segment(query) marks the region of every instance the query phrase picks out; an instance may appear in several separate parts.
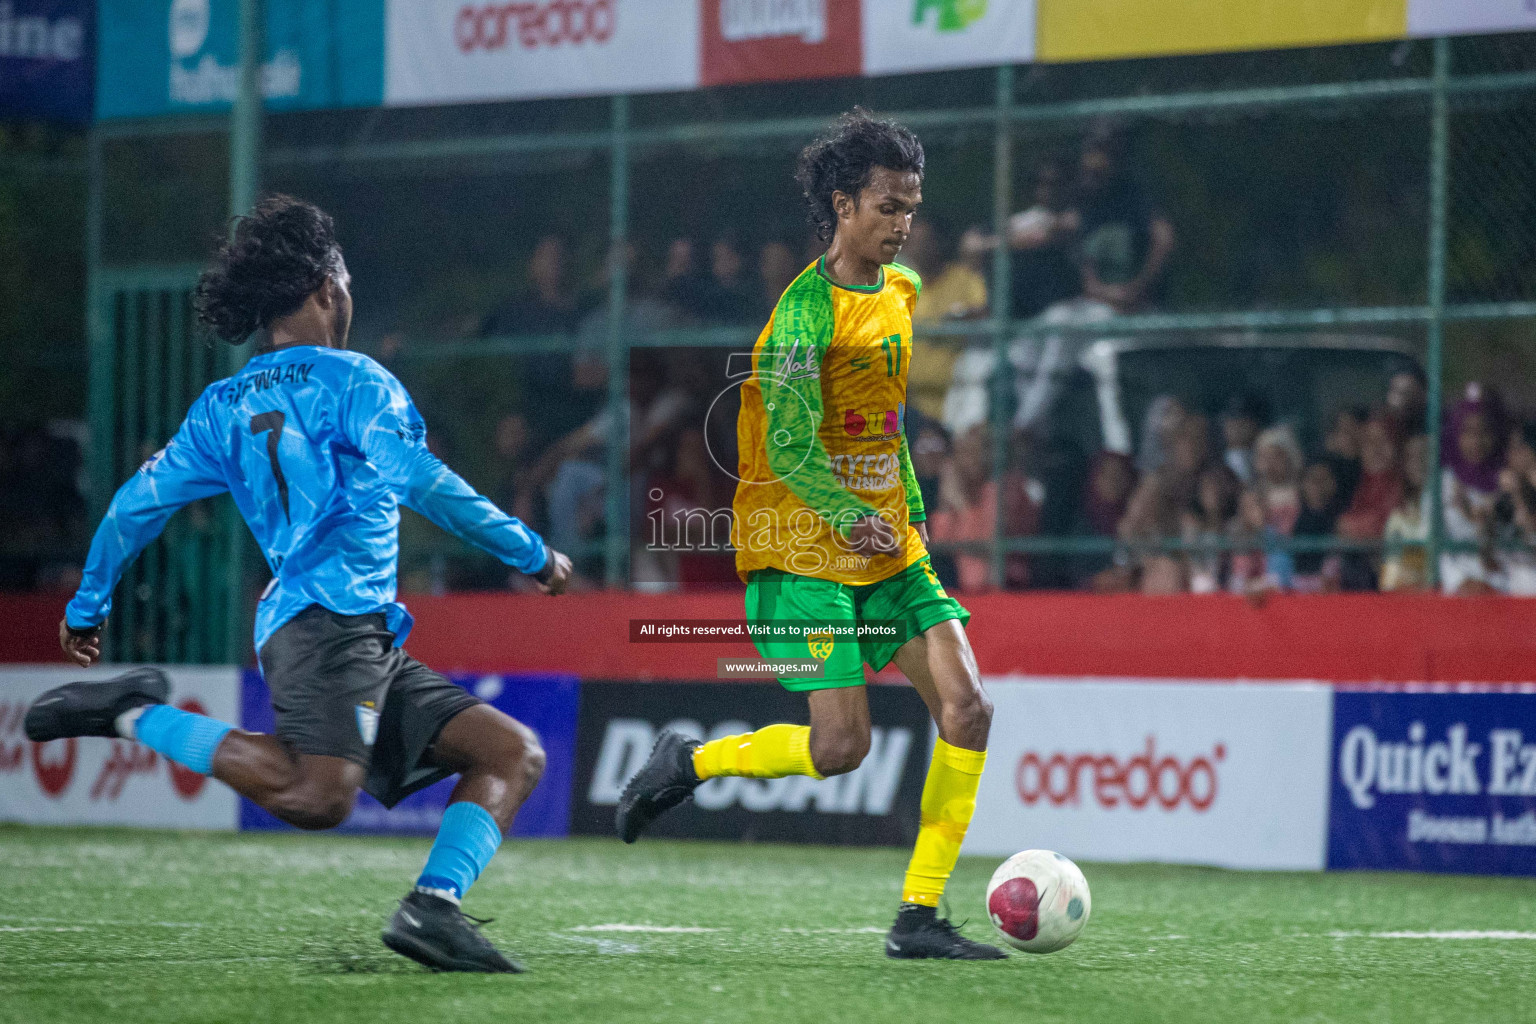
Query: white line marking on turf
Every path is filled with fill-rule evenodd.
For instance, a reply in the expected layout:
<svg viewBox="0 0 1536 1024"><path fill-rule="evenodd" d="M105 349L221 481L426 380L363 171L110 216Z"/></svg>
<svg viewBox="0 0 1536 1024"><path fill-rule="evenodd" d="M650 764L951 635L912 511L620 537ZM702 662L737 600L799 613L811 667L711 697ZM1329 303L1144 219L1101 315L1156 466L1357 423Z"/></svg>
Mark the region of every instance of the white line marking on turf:
<svg viewBox="0 0 1536 1024"><path fill-rule="evenodd" d="M1331 932L1329 937L1338 938L1410 939L1429 940L1491 940L1495 941L1524 940L1536 940L1536 932L1529 932L1506 930L1454 930L1452 931L1394 931L1372 932Z"/></svg>
<svg viewBox="0 0 1536 1024"><path fill-rule="evenodd" d="M871 926L858 928L836 928L818 929L796 928L781 928L780 932L786 934L809 935L862 934L885 934L888 929L882 927Z"/></svg>
<svg viewBox="0 0 1536 1024"><path fill-rule="evenodd" d="M617 923L572 927L569 931L582 932L624 932L690 934L712 933L722 931L718 928L683 926L659 926Z"/></svg>
<svg viewBox="0 0 1536 1024"><path fill-rule="evenodd" d="M0 926L0 933L47 932L51 933L70 932L86 932L88 928L81 926Z"/></svg>

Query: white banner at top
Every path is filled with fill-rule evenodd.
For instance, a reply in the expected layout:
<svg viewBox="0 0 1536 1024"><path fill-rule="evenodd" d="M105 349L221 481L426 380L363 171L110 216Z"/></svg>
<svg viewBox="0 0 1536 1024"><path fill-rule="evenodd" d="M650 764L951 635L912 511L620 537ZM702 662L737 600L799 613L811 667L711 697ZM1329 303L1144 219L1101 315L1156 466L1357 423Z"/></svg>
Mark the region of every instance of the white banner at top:
<svg viewBox="0 0 1536 1024"><path fill-rule="evenodd" d="M1031 62L1034 58L1035 3L1025 0L862 0L862 23L865 75L880 75L942 69Z"/></svg>
<svg viewBox="0 0 1536 1024"><path fill-rule="evenodd" d="M390 105L431 104L690 89L699 85L699 0L529 0L507 3L466 3L453 0L388 0L386 20L385 104Z"/></svg>
<svg viewBox="0 0 1536 1024"><path fill-rule="evenodd" d="M1409 36L1431 36L1536 30L1536 6L1529 0L1409 0L1407 20Z"/></svg>

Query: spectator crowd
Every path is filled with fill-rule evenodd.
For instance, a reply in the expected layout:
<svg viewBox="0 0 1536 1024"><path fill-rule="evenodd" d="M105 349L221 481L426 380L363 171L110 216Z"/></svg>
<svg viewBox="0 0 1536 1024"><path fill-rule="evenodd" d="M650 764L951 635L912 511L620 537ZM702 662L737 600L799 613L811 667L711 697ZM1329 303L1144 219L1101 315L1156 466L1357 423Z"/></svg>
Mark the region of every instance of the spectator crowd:
<svg viewBox="0 0 1536 1024"><path fill-rule="evenodd" d="M925 282L913 319L919 336L909 373L906 428L940 577L958 590L1045 588L1156 594L1423 590L1430 584L1426 543L1433 519L1425 381L1415 369L1400 370L1381 394L1363 394L1322 425L1275 413L1267 396L1238 386L1217 404L1170 392L1153 398L1135 432L1105 420L1092 449L1064 462L1052 436L1068 376L1085 363L1092 336L1076 328L1160 307L1177 230L1132 174L1125 135L1105 127L1089 133L1073 157L1046 157L1033 170L1027 201L998 237L975 225L961 230L920 215L900 256ZM576 557L578 585L601 585L609 514L608 467L617 458L630 481L624 502L631 581L637 588L661 590L735 582L728 529L736 463L736 396L746 338L766 322L784 289L823 248L774 237L751 248L727 231L713 238L673 237L653 262L627 244L584 289L576 285L569 240L555 233L537 239L520 288L485 312L481 336L557 338L515 357L522 387L485 436L444 455L491 498ZM1536 595L1536 423L1513 418L1492 388L1472 384L1444 417L1438 488L1443 539L1453 544L1436 566L1445 593ZM38 428L0 430L0 586L10 589L69 588L87 541L78 444ZM527 581L486 558L460 551L446 558L444 540L407 523L401 582L406 590L519 587ZM608 347L613 330L608 273L622 261L628 281L620 337L691 328L742 329L742 347L630 347L623 424L609 414ZM944 326L992 316L993 259L1008 250L1009 317L1037 325L998 354L991 344L969 345ZM989 544L997 537L1091 539L1051 554L1011 550L996 568ZM456 412L453 397L419 395L441 445L440 421ZM1000 373L1010 382L1002 415L991 414ZM402 343L388 338L379 355L394 366Z"/></svg>

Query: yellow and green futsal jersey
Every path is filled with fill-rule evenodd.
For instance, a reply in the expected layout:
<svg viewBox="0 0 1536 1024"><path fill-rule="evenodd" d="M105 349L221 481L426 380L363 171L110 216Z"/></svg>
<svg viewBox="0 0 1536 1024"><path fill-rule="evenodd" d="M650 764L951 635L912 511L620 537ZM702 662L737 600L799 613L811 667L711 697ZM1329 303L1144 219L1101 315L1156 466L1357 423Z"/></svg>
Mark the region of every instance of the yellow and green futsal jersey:
<svg viewBox="0 0 1536 1024"><path fill-rule="evenodd" d="M769 659L819 658L825 665L822 677L780 679L785 688L796 691L863 685L865 662L879 671L909 639L946 619L969 620L969 613L943 591L913 524L925 517L904 433L905 387L912 340L911 313L921 286L917 274L896 264L883 269L879 284L864 289L834 284L818 260L787 289L753 351L753 378L744 386L738 428L742 476L735 497L733 533L739 575L747 582L746 609L748 621L826 625L835 630L877 624L892 632L844 638L824 631L782 638L753 637L760 654ZM846 536L857 519L873 513L889 519L904 542L897 553L871 556L854 552Z"/></svg>
<svg viewBox="0 0 1536 1024"><path fill-rule="evenodd" d="M755 570L772 569L847 584L871 584L896 574L927 556L911 523L924 519L922 498L915 481L904 431L907 374L912 344L912 313L922 284L916 273L895 263L882 268L880 282L868 287L841 286L829 278L822 258L802 272L784 293L754 347L751 378L742 388L738 433L741 478L735 494L733 536L738 574L746 582ZM904 543L896 556L853 553L846 536L858 519L874 512L885 516Z"/></svg>

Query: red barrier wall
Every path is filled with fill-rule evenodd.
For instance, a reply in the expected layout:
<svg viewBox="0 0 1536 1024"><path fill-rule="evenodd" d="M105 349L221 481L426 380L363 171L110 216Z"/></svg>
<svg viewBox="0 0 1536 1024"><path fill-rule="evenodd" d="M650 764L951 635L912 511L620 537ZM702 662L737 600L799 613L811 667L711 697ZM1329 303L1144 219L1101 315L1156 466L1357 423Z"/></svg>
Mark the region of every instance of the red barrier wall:
<svg viewBox="0 0 1536 1024"><path fill-rule="evenodd" d="M974 616L968 629L982 672L1213 679L1317 679L1347 683L1536 682L1536 600L1355 595L1279 597L1258 609L1237 598L1108 596L1064 594L990 594L964 598ZM713 679L716 657L753 655L750 644L630 643L629 619L741 619L741 592L727 592L662 596L598 593L551 598L497 593L405 598L418 623L408 645L413 655L438 669L476 671L532 670L569 672L593 679ZM56 661L56 627L64 602L56 597L0 595L0 661Z"/></svg>

